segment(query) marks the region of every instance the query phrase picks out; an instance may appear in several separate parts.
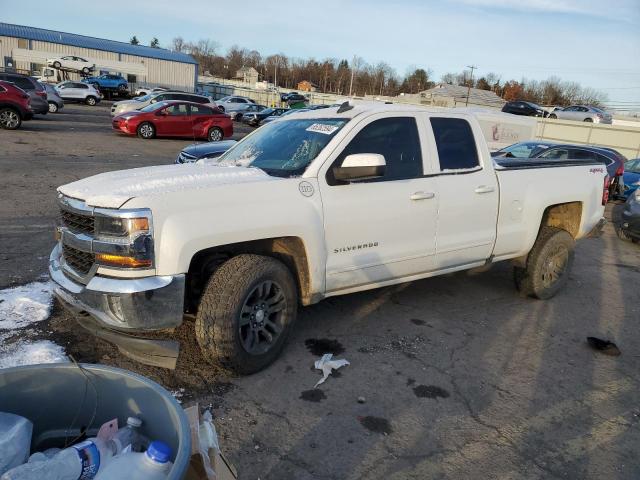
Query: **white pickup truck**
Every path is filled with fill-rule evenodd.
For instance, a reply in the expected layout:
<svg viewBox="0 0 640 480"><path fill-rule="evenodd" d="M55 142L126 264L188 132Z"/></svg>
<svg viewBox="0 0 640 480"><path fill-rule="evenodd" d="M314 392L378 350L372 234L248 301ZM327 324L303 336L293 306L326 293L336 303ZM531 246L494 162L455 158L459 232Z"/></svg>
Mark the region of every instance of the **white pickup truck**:
<svg viewBox="0 0 640 480"><path fill-rule="evenodd" d="M503 165L493 162L476 118L469 112L396 105L346 103L341 106L291 115L256 130L229 150L216 165L170 165L104 173L58 188L62 222L58 230L59 240L50 257L50 273L56 284L55 292L62 302L78 313L78 321L95 334L118 345L122 352L147 364L175 367L179 344L172 337L173 329L185 322L193 322L196 338L206 358L244 373L259 371L277 358L293 325L299 308L332 296L406 282L508 260L515 264L515 283L521 293L543 299L553 296L568 280L575 240L600 233L609 182L603 165L589 162L502 159Z"/></svg>

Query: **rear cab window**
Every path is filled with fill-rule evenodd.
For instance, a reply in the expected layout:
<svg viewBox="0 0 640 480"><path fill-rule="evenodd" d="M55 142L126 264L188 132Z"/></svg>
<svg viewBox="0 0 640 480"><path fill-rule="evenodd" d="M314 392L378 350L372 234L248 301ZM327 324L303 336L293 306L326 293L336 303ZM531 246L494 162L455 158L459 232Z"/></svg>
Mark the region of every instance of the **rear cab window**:
<svg viewBox="0 0 640 480"><path fill-rule="evenodd" d="M477 170L481 168L474 135L471 126L467 120L461 118L439 117L431 117L430 121L434 136L439 160L440 172L453 172L471 170Z"/></svg>

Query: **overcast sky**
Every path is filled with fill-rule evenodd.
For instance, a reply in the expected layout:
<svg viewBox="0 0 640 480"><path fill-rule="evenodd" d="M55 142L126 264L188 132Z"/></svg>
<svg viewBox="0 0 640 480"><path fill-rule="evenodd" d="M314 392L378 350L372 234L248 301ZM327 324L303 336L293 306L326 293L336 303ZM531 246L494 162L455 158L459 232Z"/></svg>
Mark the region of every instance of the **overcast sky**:
<svg viewBox="0 0 640 480"><path fill-rule="evenodd" d="M413 66L431 69L436 79L446 72L460 72L469 64L478 65L478 76L491 71L501 74L503 80L527 78L540 80L553 75L607 92L612 105L634 104L640 110L640 0L368 0L325 0L314 2L291 1L146 0L126 1L111 10L107 4L86 3L82 7L74 0L57 0L43 9L35 8L33 2L0 0L0 21L125 41L135 34L146 45L155 35L165 47L178 35L188 41L209 38L219 43L221 53L234 44L259 51L263 55L282 53L290 56L324 58L351 58L355 53L370 63L387 62L402 75Z"/></svg>

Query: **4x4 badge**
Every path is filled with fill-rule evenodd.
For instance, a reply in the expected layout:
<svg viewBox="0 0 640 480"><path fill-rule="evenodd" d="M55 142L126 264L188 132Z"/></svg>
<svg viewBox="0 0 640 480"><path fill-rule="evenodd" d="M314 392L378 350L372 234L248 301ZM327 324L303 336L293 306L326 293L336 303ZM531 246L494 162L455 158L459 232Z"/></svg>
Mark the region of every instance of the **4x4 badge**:
<svg viewBox="0 0 640 480"><path fill-rule="evenodd" d="M299 183L299 190L302 195L306 197L311 197L314 193L314 188L312 184L306 181L303 181Z"/></svg>

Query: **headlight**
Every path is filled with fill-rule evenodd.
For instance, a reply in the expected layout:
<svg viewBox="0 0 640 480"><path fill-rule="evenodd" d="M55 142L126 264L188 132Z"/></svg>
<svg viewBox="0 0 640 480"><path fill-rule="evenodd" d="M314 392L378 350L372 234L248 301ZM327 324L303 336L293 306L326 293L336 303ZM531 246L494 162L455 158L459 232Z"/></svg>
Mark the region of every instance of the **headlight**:
<svg viewBox="0 0 640 480"><path fill-rule="evenodd" d="M125 218L113 217L97 215L95 219L95 230L96 236L125 237L130 237L140 233L149 233L149 217Z"/></svg>
<svg viewBox="0 0 640 480"><path fill-rule="evenodd" d="M151 214L150 210L135 210L108 212L96 210L94 227L95 237L93 245L97 263L104 266L130 269L149 268L153 267L154 247Z"/></svg>

